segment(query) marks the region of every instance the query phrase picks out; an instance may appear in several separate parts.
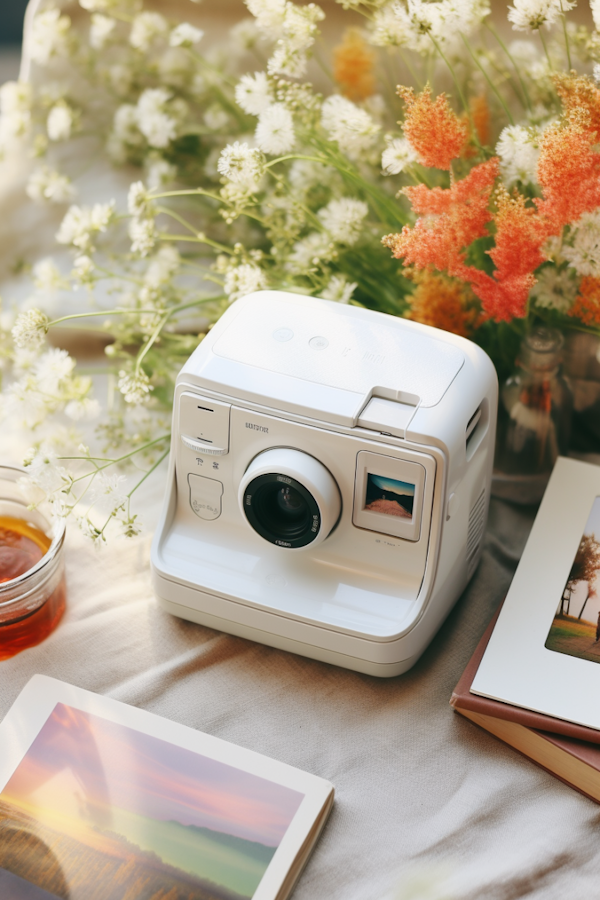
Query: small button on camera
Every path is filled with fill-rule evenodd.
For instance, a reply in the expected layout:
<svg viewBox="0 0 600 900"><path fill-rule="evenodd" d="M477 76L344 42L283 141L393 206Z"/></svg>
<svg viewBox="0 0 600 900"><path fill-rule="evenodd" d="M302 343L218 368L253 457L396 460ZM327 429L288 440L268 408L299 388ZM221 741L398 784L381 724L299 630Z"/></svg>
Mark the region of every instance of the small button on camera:
<svg viewBox="0 0 600 900"><path fill-rule="evenodd" d="M329 341L323 336L316 336L310 339L309 344L313 349L320 350L326 349L329 345Z"/></svg>
<svg viewBox="0 0 600 900"><path fill-rule="evenodd" d="M281 342L286 342L290 340L294 337L294 332L289 328L282 327L277 329L273 332L272 336L276 341Z"/></svg>

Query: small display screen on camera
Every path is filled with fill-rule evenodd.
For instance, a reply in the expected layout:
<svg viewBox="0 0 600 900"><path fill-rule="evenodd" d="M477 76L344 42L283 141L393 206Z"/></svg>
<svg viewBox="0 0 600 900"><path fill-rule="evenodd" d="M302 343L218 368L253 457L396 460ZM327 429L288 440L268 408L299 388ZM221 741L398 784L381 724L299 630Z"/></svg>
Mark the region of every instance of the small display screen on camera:
<svg viewBox="0 0 600 900"><path fill-rule="evenodd" d="M415 492L415 485L410 483L368 473L367 478L366 496L364 509L368 511L412 520Z"/></svg>

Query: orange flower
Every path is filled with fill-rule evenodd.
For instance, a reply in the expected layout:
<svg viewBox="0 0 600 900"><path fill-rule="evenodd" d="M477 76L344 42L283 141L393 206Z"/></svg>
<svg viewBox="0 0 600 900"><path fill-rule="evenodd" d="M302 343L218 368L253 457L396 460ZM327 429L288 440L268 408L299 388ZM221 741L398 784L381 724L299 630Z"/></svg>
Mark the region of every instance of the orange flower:
<svg viewBox="0 0 600 900"><path fill-rule="evenodd" d="M582 124L581 112L583 112L587 121L586 130L590 131L593 137L592 142L600 140L600 91L589 77L562 73L554 76L553 80L556 90L562 101L566 116L569 121L575 120Z"/></svg>
<svg viewBox="0 0 600 900"><path fill-rule="evenodd" d="M539 211L548 223L549 233L558 234L566 224L576 221L583 213L592 211L600 205L600 154L593 151L590 133L578 121L571 121L565 126L555 125L544 132L540 141L540 153L537 169L538 180L543 192L543 199L535 202Z"/></svg>
<svg viewBox="0 0 600 900"><path fill-rule="evenodd" d="M494 248L488 252L496 267L493 278L481 271L472 269L468 274L474 293L481 299L485 313L496 321L509 321L513 318L525 316L528 295L536 280L532 273L547 259L540 249L548 235L547 228L534 207L525 206L525 198L518 194L511 198L505 188L500 188L496 194L497 210L493 218L496 230Z"/></svg>
<svg viewBox="0 0 600 900"><path fill-rule="evenodd" d="M472 331L478 311L470 306L463 286L428 269L421 272L414 272L413 279L417 284L416 291L408 298L411 308L406 317L414 321L454 333L466 338Z"/></svg>
<svg viewBox="0 0 600 900"><path fill-rule="evenodd" d="M433 103L431 99L431 90L428 86L416 97L413 89L401 86L396 90L406 104L406 113L403 125L404 135L418 155L420 162L424 165L449 170L452 160L461 156L469 139L469 128L454 112L449 105L445 94L439 94Z"/></svg>
<svg viewBox="0 0 600 900"><path fill-rule="evenodd" d="M579 293L569 311L569 315L577 318L586 325L594 327L600 327L600 279L590 276L584 276L581 281L579 289Z"/></svg>
<svg viewBox="0 0 600 900"><path fill-rule="evenodd" d="M389 235L381 242L392 250L394 257L404 259L404 266L413 265L418 269L435 268L453 276L464 277L466 248L475 240L486 233L485 227L491 216L488 207L491 191L498 172L498 158L476 165L464 179L452 183L449 189L436 188L430 189L423 184L403 189L416 212L421 214L414 227L405 226L400 234Z"/></svg>
<svg viewBox="0 0 600 900"><path fill-rule="evenodd" d="M334 79L341 88L344 95L356 103L362 101L374 94L376 85L373 71L375 55L364 39L359 28L349 28L345 33L342 41L334 50Z"/></svg>
<svg viewBox="0 0 600 900"><path fill-rule="evenodd" d="M469 104L472 121L480 144L484 146L490 144L490 112L485 95L480 95L470 99ZM478 151L476 147L468 144L463 151L462 156L467 159L471 158L476 155ZM462 121L468 126L469 120L465 112L461 117Z"/></svg>

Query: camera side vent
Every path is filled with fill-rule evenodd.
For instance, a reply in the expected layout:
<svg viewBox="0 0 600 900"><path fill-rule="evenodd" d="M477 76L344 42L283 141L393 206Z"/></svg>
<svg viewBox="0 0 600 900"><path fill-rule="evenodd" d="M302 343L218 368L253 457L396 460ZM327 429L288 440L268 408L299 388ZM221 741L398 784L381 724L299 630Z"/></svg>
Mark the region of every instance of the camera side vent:
<svg viewBox="0 0 600 900"><path fill-rule="evenodd" d="M468 575L470 576L474 568L477 555L483 535L485 522L485 515L486 497L484 488L472 508L469 517L467 543L467 557Z"/></svg>

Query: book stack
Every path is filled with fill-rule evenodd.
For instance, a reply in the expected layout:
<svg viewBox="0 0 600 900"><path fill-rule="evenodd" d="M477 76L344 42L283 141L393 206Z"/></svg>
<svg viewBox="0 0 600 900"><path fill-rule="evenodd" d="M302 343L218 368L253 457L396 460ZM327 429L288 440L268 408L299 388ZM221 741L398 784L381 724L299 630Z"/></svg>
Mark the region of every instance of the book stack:
<svg viewBox="0 0 600 900"><path fill-rule="evenodd" d="M600 802L600 549L600 466L559 458L506 599L485 632L450 699L453 709L596 802Z"/></svg>

